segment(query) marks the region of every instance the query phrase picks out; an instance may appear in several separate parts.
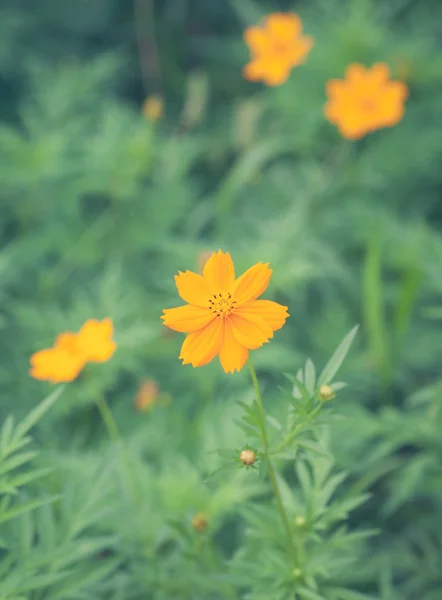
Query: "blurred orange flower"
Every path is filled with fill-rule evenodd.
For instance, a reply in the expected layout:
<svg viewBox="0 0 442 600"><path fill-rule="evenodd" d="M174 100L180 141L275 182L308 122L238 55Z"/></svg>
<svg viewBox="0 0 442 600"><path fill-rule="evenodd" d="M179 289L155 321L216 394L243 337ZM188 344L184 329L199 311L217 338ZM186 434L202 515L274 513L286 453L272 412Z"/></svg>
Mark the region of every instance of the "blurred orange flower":
<svg viewBox="0 0 442 600"><path fill-rule="evenodd" d="M164 110L164 102L162 97L155 94L147 97L142 106L142 113L148 120L155 121L159 120L163 116Z"/></svg>
<svg viewBox="0 0 442 600"><path fill-rule="evenodd" d="M31 367L30 374L35 379L48 381L55 383L73 381L79 374L87 362L105 362L112 356L116 348L115 342L111 339L113 332L113 325L111 319L107 318L100 322L93 319L87 320L78 333L64 332L57 336L53 347L36 352L30 358Z"/></svg>
<svg viewBox="0 0 442 600"><path fill-rule="evenodd" d="M342 136L351 140L357 140L369 133L382 128L395 126L402 118L405 111L405 101L408 95L408 87L401 81L390 81L390 68L384 63L376 63L370 69L358 64L352 64L347 68L344 80L329 80L326 86L326 90L329 101L325 104L325 114L328 120L337 126Z"/></svg>
<svg viewBox="0 0 442 600"><path fill-rule="evenodd" d="M313 45L312 37L302 35L302 22L298 15L293 13L274 13L266 17L263 26L252 26L247 28L244 33L244 40L249 47L253 58L244 68L243 73L245 78L251 81L261 81L270 86L276 86L285 82L288 78L292 68L302 63Z"/></svg>
<svg viewBox="0 0 442 600"><path fill-rule="evenodd" d="M183 360L183 364L190 364L194 367L202 366L210 362L218 355L223 369L228 372L240 371L247 359L249 350L259 348L273 337L273 332L281 328L288 317L287 308L273 301L256 299L267 289L272 272L268 264L259 263L250 268L236 280L233 262L230 254L220 251L213 253L204 266L202 275L188 271L184 273L180 272L175 277L178 293L189 304L176 308L163 310L162 320L164 325L176 331L188 333L182 346L179 358Z"/></svg>
<svg viewBox="0 0 442 600"><path fill-rule="evenodd" d="M144 380L141 384L137 392L135 400L135 405L138 410L143 412L148 410L152 407L156 400L158 395L159 390L159 386L155 381L151 380Z"/></svg>

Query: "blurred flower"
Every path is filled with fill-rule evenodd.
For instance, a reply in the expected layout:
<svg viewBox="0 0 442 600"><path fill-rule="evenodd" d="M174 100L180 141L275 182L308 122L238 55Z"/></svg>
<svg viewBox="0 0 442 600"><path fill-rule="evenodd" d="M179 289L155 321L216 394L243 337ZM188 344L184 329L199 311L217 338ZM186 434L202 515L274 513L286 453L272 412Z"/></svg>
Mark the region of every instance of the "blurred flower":
<svg viewBox="0 0 442 600"><path fill-rule="evenodd" d="M199 533L200 533L204 532L207 528L208 524L208 518L206 514L202 513L198 513L192 520L192 527Z"/></svg>
<svg viewBox="0 0 442 600"><path fill-rule="evenodd" d="M158 95L151 95L147 97L142 106L142 113L148 120L153 121L157 121L163 116L164 112L164 102L162 97Z"/></svg>
<svg viewBox="0 0 442 600"><path fill-rule="evenodd" d="M179 295L189 304L176 308L163 310L163 324L173 330L190 334L184 340L179 358L185 363L197 367L210 363L218 354L222 366L225 372L240 371L247 360L249 349L257 349L273 337L273 332L281 328L288 317L287 308L273 301L256 299L267 289L272 272L268 264L258 263L236 279L233 262L230 253L214 252L204 266L202 275L187 271L174 276Z"/></svg>
<svg viewBox="0 0 442 600"><path fill-rule="evenodd" d="M83 357L70 353L62 348L55 347L39 351L33 354L30 359L31 366L30 374L34 379L49 381L52 383L67 382L73 381L78 376L84 365Z"/></svg>
<svg viewBox="0 0 442 600"><path fill-rule="evenodd" d="M328 385L322 385L319 389L319 395L321 400L325 402L331 400L335 397L335 393L333 389Z"/></svg>
<svg viewBox="0 0 442 600"><path fill-rule="evenodd" d="M247 466L251 466L255 463L257 458L256 454L253 450L249 449L245 449L241 451L240 456L240 460L243 465Z"/></svg>
<svg viewBox="0 0 442 600"><path fill-rule="evenodd" d="M298 15L291 13L287 14L281 13L274 13L266 17L264 26L252 26L247 28L244 33L244 40L249 47L253 58L244 68L243 72L245 78L251 81L261 81L270 86L280 85L288 79L292 68L302 63L313 45L312 37L302 35L302 22Z"/></svg>
<svg viewBox="0 0 442 600"><path fill-rule="evenodd" d="M329 99L325 106L325 114L328 120L337 126L342 136L348 139L357 140L369 133L382 128L395 126L402 118L405 110L404 102L408 95L408 88L402 81L390 81L390 71L388 66L382 63L378 63L367 69L359 64L352 64L347 68L344 80L330 80L326 86L327 95Z"/></svg>
<svg viewBox="0 0 442 600"><path fill-rule="evenodd" d="M36 352L30 358L31 365L30 374L35 379L49 381L53 383L73 381L79 374L87 362L94 362L99 363L107 361L113 354L116 348L115 342L111 339L113 332L113 325L111 319L107 318L100 322L93 319L87 320L78 333L64 332L57 336L53 347Z"/></svg>
<svg viewBox="0 0 442 600"><path fill-rule="evenodd" d="M158 396L159 388L158 384L152 380L144 380L141 384L136 394L135 403L136 408L140 411L146 411L150 409L154 404Z"/></svg>

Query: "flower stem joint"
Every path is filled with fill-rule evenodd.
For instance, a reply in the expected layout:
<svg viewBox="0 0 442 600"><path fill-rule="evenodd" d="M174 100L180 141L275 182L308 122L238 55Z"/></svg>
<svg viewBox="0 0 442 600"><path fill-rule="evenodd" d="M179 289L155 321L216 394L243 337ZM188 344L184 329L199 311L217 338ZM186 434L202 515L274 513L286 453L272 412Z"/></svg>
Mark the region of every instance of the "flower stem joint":
<svg viewBox="0 0 442 600"><path fill-rule="evenodd" d="M335 397L335 393L333 389L328 385L322 385L319 389L319 395L320 399L322 402L326 402L331 400Z"/></svg>

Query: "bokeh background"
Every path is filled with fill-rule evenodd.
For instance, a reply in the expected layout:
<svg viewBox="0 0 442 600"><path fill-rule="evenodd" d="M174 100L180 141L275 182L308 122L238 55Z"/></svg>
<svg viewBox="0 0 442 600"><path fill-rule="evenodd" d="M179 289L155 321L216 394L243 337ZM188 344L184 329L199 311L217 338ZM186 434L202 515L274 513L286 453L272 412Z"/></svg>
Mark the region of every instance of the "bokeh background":
<svg viewBox="0 0 442 600"><path fill-rule="evenodd" d="M91 562L79 554L71 566L71 589L53 582L28 599L85 598L218 598L216 588L205 590L197 566L177 569L172 590L168 558L152 568L148 558L181 535L164 526L164 518L187 526L199 510L211 515L215 540L229 556L241 531L237 510L257 491L257 479L231 479L207 488L201 470L211 450L246 442L234 422L240 410L235 402L250 397L247 371L226 376L217 361L204 368L183 367L177 357L183 336L166 330L159 319L162 309L180 304L172 276L179 270L199 270L207 252L222 248L233 256L238 273L257 262L270 262L274 273L266 296L288 306L291 317L272 342L254 353L255 366L267 392L268 410L278 412L277 386L283 384L283 372L295 373L309 356L320 368L345 334L358 322L362 326L340 376L350 384L336 399L335 412L346 417L333 423L331 443L337 467L349 472L349 485L372 495L354 514L350 526L380 529L378 535L365 542L358 569L347 569L346 577L354 588L383 600L442 599L442 203L442 4L437 0L300 0L296 2L247 0L1 0L0 19L0 415L22 416L53 388L29 378L29 355L51 345L58 332L78 329L87 318L113 318L118 351L108 364L90 366L66 391L38 428L38 441L59 468L46 484L48 490L70 490L72 511L54 515L54 531L63 530L62 518L71 519L96 478L108 441L96 405L97 394L106 397L130 449L138 456L139 492L145 506L143 543L136 539L138 525L127 515L98 527L119 538L120 561L101 576L86 578ZM405 117L398 125L351 143L324 119L325 81L342 77L349 63L371 64L386 61L395 78L406 82L410 90ZM250 57L242 32L270 12L296 10L315 44L304 65L294 69L288 83L274 89L245 81L241 70ZM164 115L150 118L144 103L151 94L164 98ZM82 514L111 502L102 482ZM156 576L165 580L154 592Z"/></svg>

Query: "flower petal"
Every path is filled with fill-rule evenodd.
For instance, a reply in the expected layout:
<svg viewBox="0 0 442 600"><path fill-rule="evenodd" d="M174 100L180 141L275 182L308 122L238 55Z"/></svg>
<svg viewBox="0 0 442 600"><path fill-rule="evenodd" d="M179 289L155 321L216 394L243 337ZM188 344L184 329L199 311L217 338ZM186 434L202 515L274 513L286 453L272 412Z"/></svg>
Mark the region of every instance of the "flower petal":
<svg viewBox="0 0 442 600"><path fill-rule="evenodd" d="M207 308L202 308L198 306L188 305L179 307L163 310L164 315L161 316L164 325L175 331L188 333L196 331L208 325L216 316Z"/></svg>
<svg viewBox="0 0 442 600"><path fill-rule="evenodd" d="M281 329L285 323L286 320L289 315L287 311L289 308L278 303L268 300L254 300L243 305L235 311L235 315L241 316L248 315L255 315L263 319L270 327L274 331Z"/></svg>
<svg viewBox="0 0 442 600"><path fill-rule="evenodd" d="M353 63L346 68L345 76L346 80L352 83L352 84L359 83L365 80L367 69L362 65L358 63Z"/></svg>
<svg viewBox="0 0 442 600"><path fill-rule="evenodd" d="M179 358L183 360L183 364L190 364L194 367L202 366L210 362L218 353L223 341L223 334L224 324L223 319L219 318L214 320L205 327L197 331L191 333L186 337L182 346Z"/></svg>
<svg viewBox="0 0 442 600"><path fill-rule="evenodd" d="M112 356L116 349L116 343L111 339L113 332L113 325L111 319L107 318L100 322L94 319L89 319L82 327L77 335L79 352L83 355L86 361L101 363L107 361Z"/></svg>
<svg viewBox="0 0 442 600"><path fill-rule="evenodd" d="M243 36L245 42L249 47L252 53L257 54L264 54L268 52L272 45L272 41L267 32L264 28L255 26L250 26L245 29Z"/></svg>
<svg viewBox="0 0 442 600"><path fill-rule="evenodd" d="M367 71L367 77L369 78L370 82L374 87L378 87L386 82L390 79L391 73L390 69L388 65L384 63L376 63Z"/></svg>
<svg viewBox="0 0 442 600"><path fill-rule="evenodd" d="M269 86L277 86L282 84L286 82L289 77L291 72L292 64L286 60L284 61L279 59L275 60L270 58L263 61L263 68L264 72L262 78L265 84Z"/></svg>
<svg viewBox="0 0 442 600"><path fill-rule="evenodd" d="M229 318L225 320L223 342L219 351L219 359L224 372L229 373L227 372L233 373L235 370L239 372L244 365L248 357L248 349L240 344L234 335L232 325Z"/></svg>
<svg viewBox="0 0 442 600"><path fill-rule="evenodd" d="M211 294L211 291L206 280L205 280L203 276L190 271L183 273L179 271L175 277L175 281L180 297L187 302L196 306L204 307L208 307L208 300Z"/></svg>
<svg viewBox="0 0 442 600"><path fill-rule="evenodd" d="M218 253L213 253L206 263L203 270L203 275L207 282L212 293L227 292L231 290L235 280L235 274L233 262L229 253L223 253L219 248Z"/></svg>
<svg viewBox="0 0 442 600"><path fill-rule="evenodd" d="M249 349L257 349L267 342L273 337L273 331L269 324L260 316L256 314L243 312L241 315L236 312L230 315L230 320L235 338L243 346Z"/></svg>
<svg viewBox="0 0 442 600"><path fill-rule="evenodd" d="M272 270L268 267L269 263L264 264L260 262L250 268L236 280L233 289L233 293L236 304L237 307L251 300L254 300L264 292L268 286L272 272Z"/></svg>
<svg viewBox="0 0 442 600"><path fill-rule="evenodd" d="M55 342L54 347L61 349L74 354L79 352L77 334L70 332L63 332L57 336Z"/></svg>
<svg viewBox="0 0 442 600"><path fill-rule="evenodd" d="M284 14L286 13L275 13L268 15L265 21L268 30L274 39L276 38L279 41L287 41L297 37L302 32L302 23L300 17L294 13Z"/></svg>
<svg viewBox="0 0 442 600"><path fill-rule="evenodd" d="M35 379L47 381L54 383L68 382L72 381L77 377L84 366L85 362L79 355L72 355L62 349L56 348L51 348L42 350L33 354L30 359L31 366L30 375Z"/></svg>

